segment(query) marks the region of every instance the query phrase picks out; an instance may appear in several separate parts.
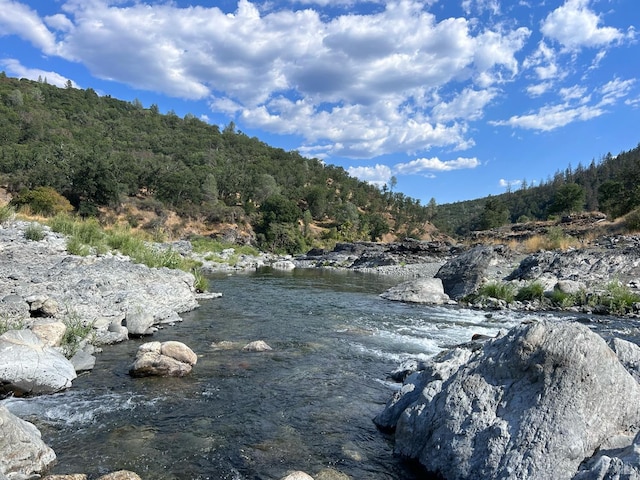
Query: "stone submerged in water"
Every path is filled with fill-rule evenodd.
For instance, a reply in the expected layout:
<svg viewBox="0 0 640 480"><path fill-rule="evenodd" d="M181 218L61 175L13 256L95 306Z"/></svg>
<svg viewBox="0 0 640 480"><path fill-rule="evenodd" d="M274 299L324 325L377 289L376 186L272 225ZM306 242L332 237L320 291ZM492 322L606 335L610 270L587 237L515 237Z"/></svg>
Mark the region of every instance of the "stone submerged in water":
<svg viewBox="0 0 640 480"><path fill-rule="evenodd" d="M197 362L197 355L187 346L181 342L173 341L165 342L148 342L141 345L138 350L135 361L130 368L130 375L135 377L154 376L168 376L179 377L184 376L190 373L193 367Z"/></svg>
<svg viewBox="0 0 640 480"><path fill-rule="evenodd" d="M598 450L610 450L612 445L627 453L640 424L640 386L601 337L584 326L575 323L542 321L516 327L503 337L490 341L479 351L472 352L456 349L435 358L431 366L408 377L403 387L374 421L381 427L395 430L396 453L417 460L429 471L438 473L448 480L513 478L571 480ZM598 466L624 463L624 458L600 459ZM640 467L636 463L633 478L640 478ZM577 478L605 478L594 474Z"/></svg>

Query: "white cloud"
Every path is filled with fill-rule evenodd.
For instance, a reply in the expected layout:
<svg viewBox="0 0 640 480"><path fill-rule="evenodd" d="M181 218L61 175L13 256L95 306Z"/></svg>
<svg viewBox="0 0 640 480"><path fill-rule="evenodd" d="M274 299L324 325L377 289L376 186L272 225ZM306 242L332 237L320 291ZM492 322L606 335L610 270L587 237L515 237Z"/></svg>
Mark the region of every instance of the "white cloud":
<svg viewBox="0 0 640 480"><path fill-rule="evenodd" d="M616 78L599 88L599 93L603 96L599 104L603 106L616 104L618 100L628 95L636 81L635 79L623 80Z"/></svg>
<svg viewBox="0 0 640 480"><path fill-rule="evenodd" d="M421 158L405 163L399 163L394 166L394 171L400 174L416 174L427 171L447 171L465 169L473 169L480 165L480 163L477 158L466 158L460 157L454 160L443 161L436 157L432 158Z"/></svg>
<svg viewBox="0 0 640 480"><path fill-rule="evenodd" d="M625 34L616 28L601 26L601 18L589 8L590 0L567 0L564 5L560 6L548 15L541 25L541 31L545 36L558 42L568 50L578 50L584 47L599 47L622 41L626 37L633 36L632 29L629 34Z"/></svg>
<svg viewBox="0 0 640 480"><path fill-rule="evenodd" d="M518 187L522 184L522 180L510 180L502 179L502 177L499 181L499 186L503 188L511 189L515 187Z"/></svg>
<svg viewBox="0 0 640 480"><path fill-rule="evenodd" d="M370 157L392 152L422 152L439 146L463 150L474 144L468 124L479 119L496 94L495 85L513 81L520 69L516 54L522 49L531 32L526 28L487 27L477 34L465 18L446 18L440 21L427 9L436 1L398 0L378 4L366 14L350 13L330 18L311 8L290 9L240 0L235 11L228 14L217 7L196 6L181 8L172 2L154 3L67 0L60 13L46 17L45 23L31 10L16 3L0 0L2 6L10 6L17 21L0 12L0 31L28 36L46 52L54 51L65 59L84 64L95 76L185 99L207 99L213 110L235 116L249 128L263 128L274 133L294 133L306 138L304 149L321 148L326 154ZM475 8L494 11L499 3L491 0L474 0ZM301 0L308 5L332 5L336 2ZM442 90L450 93L437 101ZM455 92L444 87L455 84Z"/></svg>
<svg viewBox="0 0 640 480"><path fill-rule="evenodd" d="M380 187L388 183L392 175L391 169L385 165L377 164L373 167L362 166L360 167L350 167L346 170L350 175L359 179L378 186Z"/></svg>
<svg viewBox="0 0 640 480"><path fill-rule="evenodd" d="M28 68L24 66L16 59L0 59L0 65L9 73L13 76L20 78L26 78L32 80L37 80L41 79L49 84L57 86L62 88L66 86L70 79L67 78L55 72L38 69ZM78 85L72 80L72 84L74 88L78 88Z"/></svg>
<svg viewBox="0 0 640 480"><path fill-rule="evenodd" d="M15 34L30 42L34 47L42 49L43 53L50 54L55 53L56 47L55 37L47 28L34 10L25 5L18 2L7 0L0 0L0 36Z"/></svg>
<svg viewBox="0 0 640 480"><path fill-rule="evenodd" d="M550 131L564 126L575 121L584 121L601 115L606 112L598 106L587 106L585 105L574 107L565 104L545 106L534 113L513 116L505 121L490 122L491 124L499 126L509 126L542 131Z"/></svg>

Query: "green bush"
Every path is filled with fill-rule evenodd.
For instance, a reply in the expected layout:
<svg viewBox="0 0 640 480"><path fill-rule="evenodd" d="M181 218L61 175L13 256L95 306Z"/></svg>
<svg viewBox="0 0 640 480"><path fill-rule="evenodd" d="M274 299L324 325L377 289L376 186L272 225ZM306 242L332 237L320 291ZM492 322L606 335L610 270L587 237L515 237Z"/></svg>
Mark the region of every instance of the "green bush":
<svg viewBox="0 0 640 480"><path fill-rule="evenodd" d="M11 200L10 205L14 206L18 209L28 207L31 213L35 215L40 215L48 217L54 216L60 213L69 212L73 211L73 207L69 200L50 187L37 187L36 189L24 191Z"/></svg>
<svg viewBox="0 0 640 480"><path fill-rule="evenodd" d="M8 204L0 207L0 224L3 224L15 218L15 208Z"/></svg>
<svg viewBox="0 0 640 480"><path fill-rule="evenodd" d="M515 297L515 299L519 301L523 301L542 300L544 297L544 286L538 282L534 282L519 289L519 290Z"/></svg>
<svg viewBox="0 0 640 480"><path fill-rule="evenodd" d="M489 283L482 285L478 291L478 295L482 297L489 298L494 298L505 301L510 304L515 298L515 289L513 285L509 283L495 282L489 282Z"/></svg>
<svg viewBox="0 0 640 480"><path fill-rule="evenodd" d="M640 209L636 209L631 212L625 216L624 221L624 225L628 232L635 232L640 231Z"/></svg>
<svg viewBox="0 0 640 480"><path fill-rule="evenodd" d="M640 295L633 292L626 286L617 281L611 281L606 287L606 293L600 297L600 303L608 307L611 313L624 315L626 313L631 309L634 303L640 302Z"/></svg>
<svg viewBox="0 0 640 480"><path fill-rule="evenodd" d="M70 358L74 356L78 351L83 340L92 332L93 328L91 324L85 324L77 313L72 312L62 321L67 327L61 343L62 350L65 357Z"/></svg>
<svg viewBox="0 0 640 480"><path fill-rule="evenodd" d="M45 233L43 228L41 224L35 223L31 223L25 230L24 235L27 240L36 241L42 241L45 237Z"/></svg>

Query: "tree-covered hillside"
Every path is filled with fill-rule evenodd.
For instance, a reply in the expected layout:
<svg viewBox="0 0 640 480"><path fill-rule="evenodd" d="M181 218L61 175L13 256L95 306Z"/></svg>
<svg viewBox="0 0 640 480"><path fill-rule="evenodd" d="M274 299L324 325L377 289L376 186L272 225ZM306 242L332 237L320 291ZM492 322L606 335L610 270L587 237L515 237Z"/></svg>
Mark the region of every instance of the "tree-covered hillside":
<svg viewBox="0 0 640 480"><path fill-rule="evenodd" d="M532 220L544 220L550 217L571 213L600 211L606 214L612 219L622 216L640 207L640 145L634 149L614 156L608 154L597 162L593 160L587 168L580 163L575 169L568 167L534 187L523 183L520 189L496 196L438 206L433 222L438 228L447 233L461 236L473 231L497 227L509 223L517 223Z"/></svg>
<svg viewBox="0 0 640 480"><path fill-rule="evenodd" d="M181 119L173 113L161 114L155 104L146 108L137 101L129 102L99 96L91 89L58 88L45 82L11 78L0 72L0 180L17 198L39 187L49 187L65 196L82 216L98 215L101 206L116 210L129 199L138 199L141 204L157 210L171 209L183 217L197 219L205 223L242 223L252 226L261 247L273 250L296 252L309 247L321 237L330 240L378 239L391 230L403 235L420 235L430 211L417 201L398 193L384 191L350 176L344 169L269 146L236 130L233 123L221 129L188 115Z"/></svg>

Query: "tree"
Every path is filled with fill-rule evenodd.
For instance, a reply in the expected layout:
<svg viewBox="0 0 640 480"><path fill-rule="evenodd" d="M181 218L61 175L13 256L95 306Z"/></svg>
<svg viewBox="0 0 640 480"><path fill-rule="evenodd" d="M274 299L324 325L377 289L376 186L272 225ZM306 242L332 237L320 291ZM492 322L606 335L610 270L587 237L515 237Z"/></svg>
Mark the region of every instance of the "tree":
<svg viewBox="0 0 640 480"><path fill-rule="evenodd" d="M485 203L484 209L480 217L479 226L480 230L485 230L499 227L509 222L510 214L506 205L502 200L489 196Z"/></svg>
<svg viewBox="0 0 640 480"><path fill-rule="evenodd" d="M560 214L577 212L583 210L585 199L585 189L576 183L567 183L557 188L551 205L549 211L551 214L555 213Z"/></svg>

